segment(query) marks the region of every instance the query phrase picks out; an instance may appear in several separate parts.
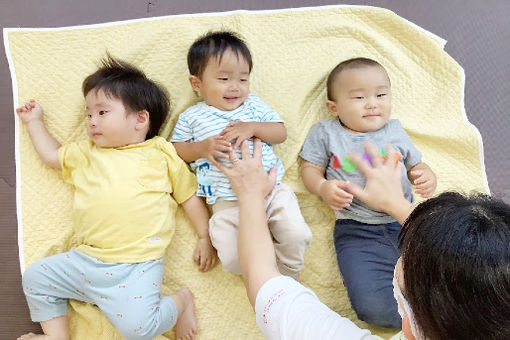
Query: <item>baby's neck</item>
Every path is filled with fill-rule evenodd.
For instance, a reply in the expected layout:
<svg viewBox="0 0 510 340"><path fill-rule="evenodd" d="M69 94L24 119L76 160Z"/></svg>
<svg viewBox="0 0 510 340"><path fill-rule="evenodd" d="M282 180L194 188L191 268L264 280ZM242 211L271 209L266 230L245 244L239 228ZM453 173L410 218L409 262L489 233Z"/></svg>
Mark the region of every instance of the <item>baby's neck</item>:
<svg viewBox="0 0 510 340"><path fill-rule="evenodd" d="M116 145L110 145L106 146L95 144L97 147L104 148L112 148L110 149L125 147L142 143L146 141L146 136L138 136L138 137L131 139L125 143L120 143Z"/></svg>

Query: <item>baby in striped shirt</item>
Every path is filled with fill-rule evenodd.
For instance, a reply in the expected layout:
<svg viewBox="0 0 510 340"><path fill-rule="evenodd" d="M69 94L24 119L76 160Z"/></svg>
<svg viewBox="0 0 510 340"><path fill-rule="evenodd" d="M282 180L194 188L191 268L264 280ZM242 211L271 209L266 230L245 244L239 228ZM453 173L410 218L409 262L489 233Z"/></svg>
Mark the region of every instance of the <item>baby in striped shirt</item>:
<svg viewBox="0 0 510 340"><path fill-rule="evenodd" d="M239 145L246 140L252 150L254 137L262 140L263 167L268 171L275 166L278 170L277 184L266 200L269 227L273 237L279 270L283 274L296 278L304 265L304 254L311 240L311 232L301 214L296 196L290 187L281 182L284 172L284 166L274 153L271 145L284 142L286 138L286 129L283 121L278 114L256 96L249 93L249 79L252 67L252 59L249 49L241 38L231 31L210 32L196 40L189 49L187 60L190 73L190 83L193 89L203 100L180 114L171 139L180 157L188 162L197 175L198 187L197 196L205 197L207 204L211 205L213 214L209 222L209 233L212 244L216 248L224 270L237 274L241 273L237 252L238 202L228 180L217 167L218 163L229 164L229 151L234 150L241 159Z"/></svg>

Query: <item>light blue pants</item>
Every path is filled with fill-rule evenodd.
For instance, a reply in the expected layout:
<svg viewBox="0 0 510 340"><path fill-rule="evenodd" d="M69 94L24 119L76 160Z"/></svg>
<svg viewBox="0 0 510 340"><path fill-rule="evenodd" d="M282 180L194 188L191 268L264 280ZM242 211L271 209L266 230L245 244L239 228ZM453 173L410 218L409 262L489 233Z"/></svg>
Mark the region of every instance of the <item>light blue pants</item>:
<svg viewBox="0 0 510 340"><path fill-rule="evenodd" d="M44 321L67 314L67 299L73 299L97 305L118 329L123 337L129 340L134 339L152 339L174 327L177 320L178 312L175 302L170 297L161 297L160 293L163 274L163 264L161 259L132 264L102 262L81 252L75 250L42 259L32 264L23 274L23 287L29 306L32 320L37 322Z"/></svg>

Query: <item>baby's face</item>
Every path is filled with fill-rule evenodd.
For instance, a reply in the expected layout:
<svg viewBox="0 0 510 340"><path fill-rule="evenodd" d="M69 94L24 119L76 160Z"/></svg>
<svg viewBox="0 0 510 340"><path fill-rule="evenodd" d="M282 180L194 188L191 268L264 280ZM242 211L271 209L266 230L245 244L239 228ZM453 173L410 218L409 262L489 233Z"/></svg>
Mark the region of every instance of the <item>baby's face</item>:
<svg viewBox="0 0 510 340"><path fill-rule="evenodd" d="M381 66L365 66L365 67L346 69L342 70L337 76L333 83L333 100L328 100L327 105L330 112L339 117L343 125L349 130L353 132L368 132L378 130L384 126L390 117L391 111L391 99L390 82L386 72Z"/></svg>
<svg viewBox="0 0 510 340"><path fill-rule="evenodd" d="M86 105L86 110L88 119L87 128L87 133L91 141L98 146L105 148L119 147L140 142L137 138L136 131L137 117L135 113L127 114L126 110L121 100L110 96L106 96L103 90L96 91L96 89L92 89L85 97Z"/></svg>
<svg viewBox="0 0 510 340"><path fill-rule="evenodd" d="M207 104L223 111L230 111L236 109L243 104L249 93L249 81L250 71L249 66L245 59L240 55L236 55L232 50L228 49L223 55L220 63L218 58L211 57L201 77L195 77L195 85L192 78L192 86L195 91L199 91L205 102Z"/></svg>

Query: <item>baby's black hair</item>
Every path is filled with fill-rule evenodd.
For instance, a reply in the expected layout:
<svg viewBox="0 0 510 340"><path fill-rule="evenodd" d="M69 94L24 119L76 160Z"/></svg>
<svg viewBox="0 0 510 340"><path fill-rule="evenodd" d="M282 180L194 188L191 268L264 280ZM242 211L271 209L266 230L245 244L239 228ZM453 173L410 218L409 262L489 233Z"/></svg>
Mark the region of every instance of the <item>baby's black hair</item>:
<svg viewBox="0 0 510 340"><path fill-rule="evenodd" d="M228 31L218 31L216 32L210 32L198 38L191 46L188 52L187 59L189 71L191 75L201 77L211 57L216 57L220 63L223 55L229 49L238 56L242 56L249 65L249 70L251 73L252 67L252 59L251 54L246 44L238 34Z"/></svg>
<svg viewBox="0 0 510 340"><path fill-rule="evenodd" d="M101 64L97 71L87 77L83 82L82 87L84 97L92 90L98 91L103 90L106 96L111 96L120 100L129 111L134 112L145 110L149 113L149 129L145 138L146 140L158 135L160 129L169 112L170 106L170 101L164 87L157 84L146 76L143 71L132 65L126 62L108 55L101 60Z"/></svg>

